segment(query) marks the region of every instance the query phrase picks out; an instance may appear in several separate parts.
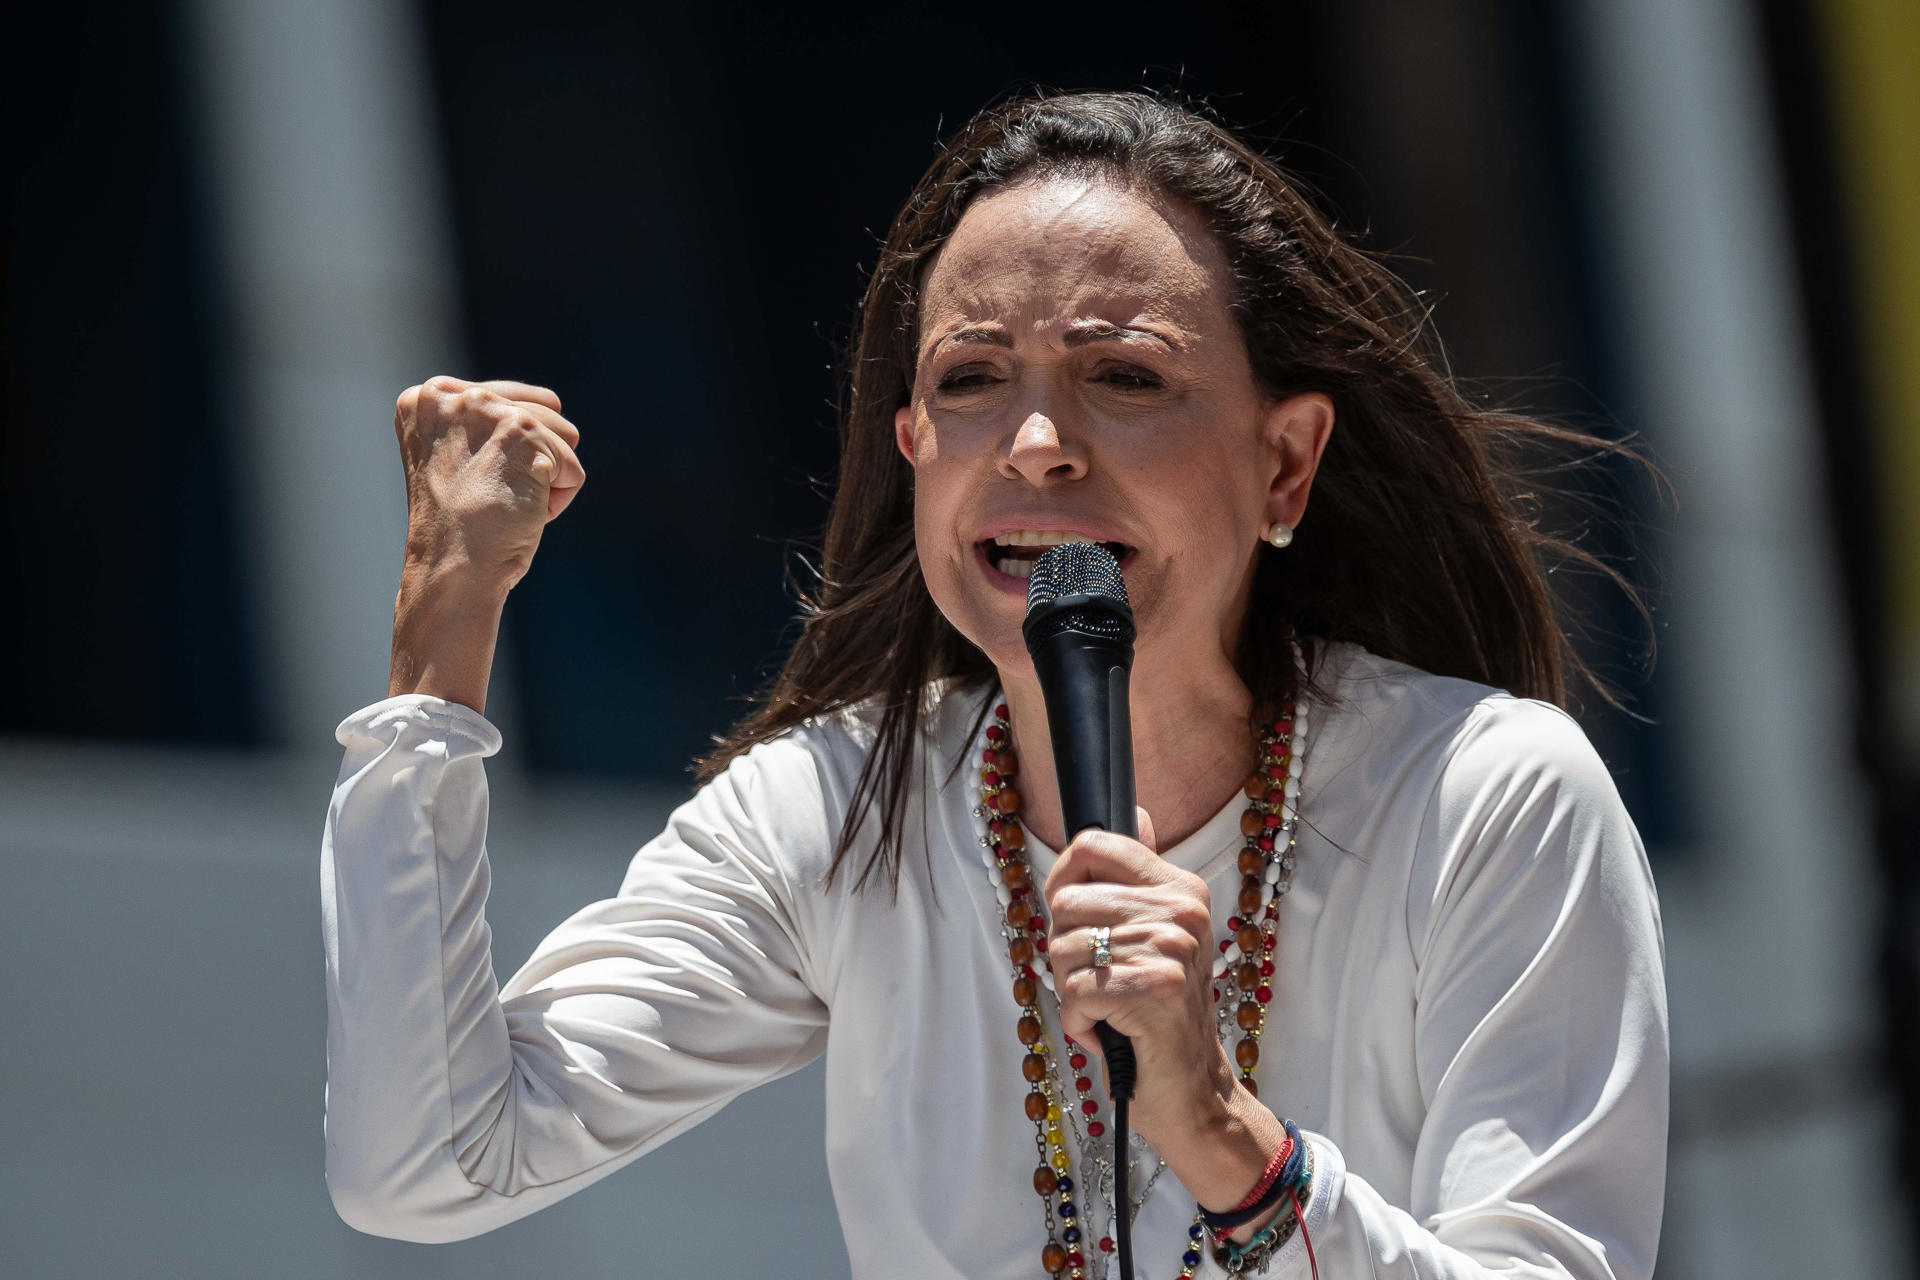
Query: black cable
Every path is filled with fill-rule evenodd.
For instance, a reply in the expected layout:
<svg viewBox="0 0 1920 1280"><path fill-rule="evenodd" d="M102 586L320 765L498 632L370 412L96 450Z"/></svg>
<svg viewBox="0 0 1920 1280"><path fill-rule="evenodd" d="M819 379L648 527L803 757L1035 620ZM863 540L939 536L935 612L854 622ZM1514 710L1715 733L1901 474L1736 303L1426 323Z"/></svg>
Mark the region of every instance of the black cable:
<svg viewBox="0 0 1920 1280"><path fill-rule="evenodd" d="M1137 1077L1136 1063L1130 1040L1101 1020L1095 1027L1104 1055L1113 1110L1116 1220L1114 1239L1118 1258L1120 1280L1133 1280L1128 1172L1130 1163L1129 1122L1130 1103Z"/></svg>

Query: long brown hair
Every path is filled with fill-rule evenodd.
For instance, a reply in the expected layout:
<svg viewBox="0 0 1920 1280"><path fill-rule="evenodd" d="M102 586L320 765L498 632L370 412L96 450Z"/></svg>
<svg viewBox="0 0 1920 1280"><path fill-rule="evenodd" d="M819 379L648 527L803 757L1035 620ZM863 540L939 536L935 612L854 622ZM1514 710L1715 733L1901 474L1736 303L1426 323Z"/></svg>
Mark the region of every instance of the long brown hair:
<svg viewBox="0 0 1920 1280"><path fill-rule="evenodd" d="M1275 399L1314 390L1330 396L1337 418L1313 481L1309 532L1284 551L1262 550L1236 664L1258 710L1276 702L1291 674L1285 628L1295 626L1314 670L1314 640L1351 640L1386 658L1565 705L1569 670L1587 679L1613 707L1622 704L1581 660L1559 625L1544 562L1559 558L1604 574L1624 591L1654 636L1649 610L1625 576L1577 544L1542 531L1528 463L1543 443L1623 455L1660 474L1629 446L1524 415L1477 407L1455 385L1417 297L1377 256L1348 243L1273 163L1216 123L1176 102L1136 92L1020 96L983 110L946 142L894 219L866 289L841 381L839 471L813 593L799 588L804 630L761 702L698 765L703 782L753 746L808 720L867 703L875 731L826 879L836 877L868 812L878 804L882 837L854 886L884 865L897 892L904 812L928 683L952 676L955 689L982 687L997 677L990 661L940 614L925 586L916 554L910 466L895 449L892 420L914 385L918 287L923 269L982 191L1055 174L1106 175L1184 202L1204 216L1226 251L1235 290L1230 300L1262 391Z"/></svg>

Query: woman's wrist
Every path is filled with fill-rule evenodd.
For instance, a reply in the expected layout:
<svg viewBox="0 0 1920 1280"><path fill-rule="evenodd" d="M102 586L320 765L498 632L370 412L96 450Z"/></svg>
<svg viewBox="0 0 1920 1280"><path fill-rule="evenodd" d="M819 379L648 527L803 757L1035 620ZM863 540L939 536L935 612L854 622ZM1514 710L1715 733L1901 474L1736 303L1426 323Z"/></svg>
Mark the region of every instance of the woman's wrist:
<svg viewBox="0 0 1920 1280"><path fill-rule="evenodd" d="M1224 1210L1241 1203L1260 1180L1274 1154L1286 1137L1285 1124L1236 1079L1229 1094L1201 1110L1201 1118L1176 1141L1156 1140L1155 1145L1162 1158L1203 1209ZM1233 1238L1248 1240L1278 1214L1279 1208L1235 1229Z"/></svg>
<svg viewBox="0 0 1920 1280"><path fill-rule="evenodd" d="M388 696L418 691L463 704L483 715L505 595L457 573L408 563L397 596Z"/></svg>

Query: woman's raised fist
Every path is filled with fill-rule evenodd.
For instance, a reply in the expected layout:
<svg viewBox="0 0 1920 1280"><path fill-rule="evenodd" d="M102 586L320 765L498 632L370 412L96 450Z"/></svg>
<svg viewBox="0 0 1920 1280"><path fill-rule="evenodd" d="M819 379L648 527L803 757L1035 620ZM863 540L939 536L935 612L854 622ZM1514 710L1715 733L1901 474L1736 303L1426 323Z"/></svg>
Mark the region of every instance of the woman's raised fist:
<svg viewBox="0 0 1920 1280"><path fill-rule="evenodd" d="M440 375L400 393L394 422L405 472L408 503L407 562L416 571L473 578L477 587L509 591L528 571L546 523L564 511L584 483L585 473L576 455L581 433L560 412L560 399L549 389L508 381L471 382Z"/></svg>

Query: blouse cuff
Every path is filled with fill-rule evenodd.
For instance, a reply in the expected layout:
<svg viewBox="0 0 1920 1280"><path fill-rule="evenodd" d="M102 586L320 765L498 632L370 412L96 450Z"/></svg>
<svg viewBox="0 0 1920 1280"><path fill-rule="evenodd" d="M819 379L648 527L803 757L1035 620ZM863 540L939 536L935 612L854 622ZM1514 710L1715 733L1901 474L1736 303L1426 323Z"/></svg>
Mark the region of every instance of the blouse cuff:
<svg viewBox="0 0 1920 1280"><path fill-rule="evenodd" d="M406 693L376 701L345 717L336 727L334 738L343 747L350 747L356 737L367 737L383 743L390 741L393 735L379 731L391 725L413 725L431 736L437 730L443 737L441 746L448 760L474 755L489 757L500 751L504 741L498 728L481 713L466 705L424 693Z"/></svg>

